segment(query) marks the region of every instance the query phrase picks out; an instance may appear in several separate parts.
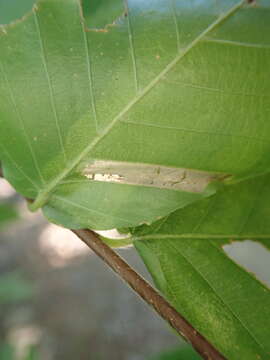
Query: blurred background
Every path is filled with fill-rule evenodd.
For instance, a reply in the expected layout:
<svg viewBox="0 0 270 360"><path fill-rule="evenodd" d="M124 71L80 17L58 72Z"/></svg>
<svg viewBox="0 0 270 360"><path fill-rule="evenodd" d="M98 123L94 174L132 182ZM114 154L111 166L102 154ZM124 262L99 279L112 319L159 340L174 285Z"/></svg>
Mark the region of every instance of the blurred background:
<svg viewBox="0 0 270 360"><path fill-rule="evenodd" d="M32 213L28 211L26 203L4 179L0 178L0 360L108 360L197 360L201 358L189 347L130 289L70 231L48 223L40 212ZM251 241L226 245L224 249L230 257L256 275L261 281L270 284L270 253L260 245ZM117 250L136 270L151 282L147 271L133 247Z"/></svg>
<svg viewBox="0 0 270 360"><path fill-rule="evenodd" d="M48 223L41 213L29 213L26 204L4 179L0 179L0 360L55 360L62 359L99 360L186 359L194 355L184 355L170 349L181 346L181 341L163 321L99 259L74 235L69 231ZM127 261L150 281L146 269L134 249L130 248L117 250ZM165 351L164 355L158 354Z"/></svg>
<svg viewBox="0 0 270 360"><path fill-rule="evenodd" d="M5 180L0 178L0 360L146 360L196 360L201 359L145 304L80 241L69 231L48 223L40 213L33 214L28 211L25 202L14 191ZM270 253L260 245L250 241L237 243L224 247L229 256L255 274L261 280L270 284ZM0 24L5 24L18 18L30 10L35 0L0 0ZM133 248L117 250L123 257L145 277L151 281L143 264Z"/></svg>
<svg viewBox="0 0 270 360"><path fill-rule="evenodd" d="M166 324L93 253L70 231L48 223L41 213L32 213L28 211L26 203L4 179L0 178L0 360L106 360L196 360L200 359ZM270 284L270 253L260 245L250 241L246 241L223 247L229 256L254 273L261 280ZM151 282L147 271L133 247L117 250L136 270Z"/></svg>
<svg viewBox="0 0 270 360"><path fill-rule="evenodd" d="M116 360L182 360L200 359L191 348L186 346L158 316L145 304L83 244L71 232L48 223L40 213L33 214L28 211L25 203L4 180L0 178L0 360L101 360L105 359ZM29 12L36 0L0 0L0 25L10 23ZM144 276L150 280L147 271L133 248L119 250L119 253Z"/></svg>

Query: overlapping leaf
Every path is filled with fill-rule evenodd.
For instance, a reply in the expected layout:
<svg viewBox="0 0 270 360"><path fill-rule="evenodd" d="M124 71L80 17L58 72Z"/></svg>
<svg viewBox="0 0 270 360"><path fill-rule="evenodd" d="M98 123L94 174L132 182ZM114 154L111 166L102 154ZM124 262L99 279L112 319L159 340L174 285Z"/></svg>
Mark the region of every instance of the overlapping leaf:
<svg viewBox="0 0 270 360"><path fill-rule="evenodd" d="M33 5L35 1L36 0L25 0L21 1L15 0L0 0L0 24L7 24L9 23L17 20L23 16L30 10Z"/></svg>
<svg viewBox="0 0 270 360"><path fill-rule="evenodd" d="M256 241L270 249L270 190L269 186L270 176L268 175L226 187L214 196L180 210L151 226L144 226L136 230L133 236L137 249L144 260L154 279L157 286L180 312L212 343L216 346L227 359L234 360L244 359L249 360L259 359L267 360L270 356L270 291L264 284L260 282L250 273L233 262L222 249L223 245L235 240L241 241L247 239Z"/></svg>
<svg viewBox="0 0 270 360"><path fill-rule="evenodd" d="M32 208L45 207L46 214L51 220L70 226L101 228L136 225L142 222L150 222L206 195L203 188L196 192L175 188L173 184L160 186L124 182L125 177L118 183L112 182L112 175L121 178L121 172L117 171L117 164L127 169L136 164L152 167L158 172L160 166L207 171L210 178L217 173L237 176L255 175L269 170L269 100L270 80L266 73L270 63L269 35L270 14L267 2L257 1L256 6L233 0L205 0L201 1L157 0L148 1L130 0L111 2L109 8L106 1L84 2L85 22L79 0L41 0L24 19L1 29L0 41L0 139L5 175L20 193L36 199ZM98 181L87 177L86 170L98 161L115 165L115 174L108 174L110 181ZM180 177L178 183L182 184L191 180Z"/></svg>

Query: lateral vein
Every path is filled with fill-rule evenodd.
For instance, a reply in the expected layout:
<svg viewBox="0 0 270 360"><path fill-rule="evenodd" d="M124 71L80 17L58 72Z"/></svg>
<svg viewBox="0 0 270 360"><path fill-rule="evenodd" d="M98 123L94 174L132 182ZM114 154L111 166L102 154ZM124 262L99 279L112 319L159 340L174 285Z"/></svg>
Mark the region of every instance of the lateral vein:
<svg viewBox="0 0 270 360"><path fill-rule="evenodd" d="M209 26L195 39L179 54L175 58L175 59L168 64L143 90L128 103L118 115L116 115L109 125L104 129L100 135L93 139L93 140L71 163L63 172L49 183L47 187L40 191L39 195L37 197L30 207L32 211L36 210L44 205L48 200L51 192L58 184L61 180L67 176L102 139L109 133L122 117L150 91L170 70L174 68L177 63L186 55L209 33L239 9L245 2L245 0L241 0L240 2L235 5L226 12L222 14Z"/></svg>

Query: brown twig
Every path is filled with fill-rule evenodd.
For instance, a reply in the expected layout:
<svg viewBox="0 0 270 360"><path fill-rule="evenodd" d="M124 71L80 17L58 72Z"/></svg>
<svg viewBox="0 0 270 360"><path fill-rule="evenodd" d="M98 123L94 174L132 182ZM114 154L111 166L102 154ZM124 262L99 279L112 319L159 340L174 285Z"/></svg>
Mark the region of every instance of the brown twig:
<svg viewBox="0 0 270 360"><path fill-rule="evenodd" d="M204 359L211 360L225 360L225 357L219 353L217 349L211 344L178 312L144 279L134 270L114 251L99 238L97 234L90 230L85 229L83 230L71 230L90 248L105 262L109 265L111 269L115 272L147 303L182 336L189 342Z"/></svg>
<svg viewBox="0 0 270 360"><path fill-rule="evenodd" d="M185 338L204 359L209 360L226 360L226 358L208 341L175 309L144 279L134 270L113 250L101 240L95 232L87 229L80 230L71 230L97 255L115 272L147 303L166 321L181 335ZM0 177L3 177L3 174L0 163Z"/></svg>

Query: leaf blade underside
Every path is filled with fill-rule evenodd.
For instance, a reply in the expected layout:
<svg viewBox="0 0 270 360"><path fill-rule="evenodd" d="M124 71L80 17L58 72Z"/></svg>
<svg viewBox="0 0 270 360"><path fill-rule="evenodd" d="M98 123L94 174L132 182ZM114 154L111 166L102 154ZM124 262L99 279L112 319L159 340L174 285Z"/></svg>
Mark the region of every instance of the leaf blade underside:
<svg viewBox="0 0 270 360"><path fill-rule="evenodd" d="M268 150L267 93L270 84L262 75L269 62L268 38L259 36L267 26L268 14L264 16L264 22L259 19L260 8L254 8L232 0L225 2L203 1L200 5L158 0L145 4L135 1L123 2L123 10L115 24L104 31L86 30L79 0L44 0L38 2L31 15L16 24L5 27L0 38L0 91L2 95L0 110L2 155L6 177L24 195L35 199L33 209L46 205L46 214L52 221L67 224L74 214L76 227L109 228L150 222L207 195L184 192L130 185L120 187L110 183L84 182L83 168L93 161L99 160L158 165L200 170L226 175L245 176L267 171L269 167ZM249 46L245 45L242 31L237 32L239 26L254 18ZM94 200L97 192L102 199L102 210ZM77 186L61 183L77 180ZM115 199L129 199L121 204ZM136 217L132 210L137 207ZM106 5L100 2L101 9Z"/></svg>

